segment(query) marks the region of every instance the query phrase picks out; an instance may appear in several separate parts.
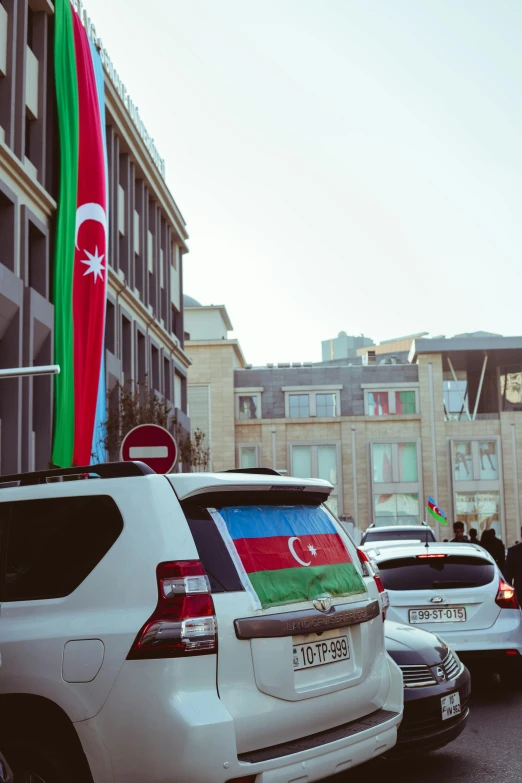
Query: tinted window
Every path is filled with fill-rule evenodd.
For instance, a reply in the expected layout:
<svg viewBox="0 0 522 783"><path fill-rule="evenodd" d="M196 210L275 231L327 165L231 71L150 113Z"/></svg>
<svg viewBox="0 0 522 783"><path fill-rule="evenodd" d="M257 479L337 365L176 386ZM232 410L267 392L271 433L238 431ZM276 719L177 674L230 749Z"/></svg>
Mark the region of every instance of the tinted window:
<svg viewBox="0 0 522 783"><path fill-rule="evenodd" d="M43 499L13 503L6 557L6 601L64 597L74 591L96 566L112 546L123 529L123 519L113 499L105 496Z"/></svg>
<svg viewBox="0 0 522 783"><path fill-rule="evenodd" d="M418 531L406 531L402 530L394 531L387 531L379 533L378 530L372 531L367 533L364 538L364 543L378 541L401 540L421 541L424 542L427 536L429 541L435 541L435 537L432 531L420 528Z"/></svg>
<svg viewBox="0 0 522 783"><path fill-rule="evenodd" d="M482 558L452 555L442 558L425 558L410 557L380 562L378 566L385 589L392 590L456 589L460 588L482 586L493 581L495 574L495 567L490 563Z"/></svg>
<svg viewBox="0 0 522 783"><path fill-rule="evenodd" d="M242 591L243 587L224 541L206 507L193 502L186 502L181 504L195 542L199 557L209 578L213 592Z"/></svg>

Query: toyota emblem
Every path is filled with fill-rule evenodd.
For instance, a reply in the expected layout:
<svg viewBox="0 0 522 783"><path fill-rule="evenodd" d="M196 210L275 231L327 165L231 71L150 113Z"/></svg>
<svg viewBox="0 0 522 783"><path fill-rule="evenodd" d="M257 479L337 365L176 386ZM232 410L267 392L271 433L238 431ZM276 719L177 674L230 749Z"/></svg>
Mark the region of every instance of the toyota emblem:
<svg viewBox="0 0 522 783"><path fill-rule="evenodd" d="M331 610L332 604L331 598L327 597L323 598L320 598L313 600L313 605L315 609L322 612L326 614Z"/></svg>

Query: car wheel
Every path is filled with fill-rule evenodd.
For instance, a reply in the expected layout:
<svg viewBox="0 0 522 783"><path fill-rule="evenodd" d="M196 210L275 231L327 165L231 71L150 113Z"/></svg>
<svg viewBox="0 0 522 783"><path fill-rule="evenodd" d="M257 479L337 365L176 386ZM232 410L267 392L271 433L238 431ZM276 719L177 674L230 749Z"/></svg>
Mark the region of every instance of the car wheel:
<svg viewBox="0 0 522 783"><path fill-rule="evenodd" d="M70 756L66 749L42 744L28 740L20 742L16 741L6 746L4 752L5 757L12 770L14 778L14 783L73 783L87 783L84 773Z"/></svg>

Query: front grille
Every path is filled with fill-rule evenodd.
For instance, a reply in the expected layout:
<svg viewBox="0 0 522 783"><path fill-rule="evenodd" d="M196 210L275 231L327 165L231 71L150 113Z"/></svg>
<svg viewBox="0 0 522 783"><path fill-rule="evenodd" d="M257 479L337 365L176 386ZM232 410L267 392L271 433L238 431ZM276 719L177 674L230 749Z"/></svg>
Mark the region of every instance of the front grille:
<svg viewBox="0 0 522 783"><path fill-rule="evenodd" d="M451 649L448 653L442 662L442 666L446 674L447 679L450 680L455 678L461 674L463 667L463 665Z"/></svg>
<svg viewBox="0 0 522 783"><path fill-rule="evenodd" d="M422 687L432 685L436 685L437 681L429 667L426 665L405 665L400 666L403 676L404 687Z"/></svg>
<svg viewBox="0 0 522 783"><path fill-rule="evenodd" d="M358 720L352 721L330 729L283 743L244 753L237 755L240 762L256 763L298 753L349 737L376 727L397 717L397 713L381 709L372 713Z"/></svg>

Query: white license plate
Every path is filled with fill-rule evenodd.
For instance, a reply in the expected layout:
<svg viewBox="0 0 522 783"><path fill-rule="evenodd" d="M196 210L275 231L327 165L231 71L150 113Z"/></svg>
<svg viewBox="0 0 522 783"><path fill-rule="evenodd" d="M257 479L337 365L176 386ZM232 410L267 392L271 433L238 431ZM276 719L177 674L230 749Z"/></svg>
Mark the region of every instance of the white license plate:
<svg viewBox="0 0 522 783"><path fill-rule="evenodd" d="M318 641L302 644L293 645L293 665L295 671L348 659L350 656L347 636L339 636L322 641Z"/></svg>
<svg viewBox="0 0 522 783"><path fill-rule="evenodd" d="M466 622L466 609L463 607L445 607L447 608L429 609L409 609L409 624L435 622L443 623L452 622Z"/></svg>
<svg viewBox="0 0 522 783"><path fill-rule="evenodd" d="M458 692L456 692L441 698L442 720L447 720L461 714L461 707L460 696Z"/></svg>

